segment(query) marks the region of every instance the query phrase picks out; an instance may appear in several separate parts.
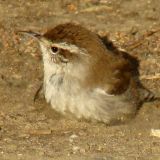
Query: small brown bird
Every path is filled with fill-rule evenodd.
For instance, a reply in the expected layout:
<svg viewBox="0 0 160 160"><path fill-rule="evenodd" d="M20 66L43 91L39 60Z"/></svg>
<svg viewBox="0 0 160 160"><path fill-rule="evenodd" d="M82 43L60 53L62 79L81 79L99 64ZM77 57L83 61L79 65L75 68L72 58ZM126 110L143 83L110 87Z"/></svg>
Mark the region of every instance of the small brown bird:
<svg viewBox="0 0 160 160"><path fill-rule="evenodd" d="M35 37L38 41L40 45L43 57L44 69L44 81L43 85L45 97L48 103L50 103L55 110L65 115L67 114L71 114L78 118L84 118L90 120L95 120L109 124L121 121L124 121L135 114L140 105L145 101L153 100L153 94L142 86L138 78L139 75L138 70L138 61L125 52L120 51L107 39L102 38L77 24L68 23L59 25L42 35L41 34L29 31L23 31Z"/></svg>

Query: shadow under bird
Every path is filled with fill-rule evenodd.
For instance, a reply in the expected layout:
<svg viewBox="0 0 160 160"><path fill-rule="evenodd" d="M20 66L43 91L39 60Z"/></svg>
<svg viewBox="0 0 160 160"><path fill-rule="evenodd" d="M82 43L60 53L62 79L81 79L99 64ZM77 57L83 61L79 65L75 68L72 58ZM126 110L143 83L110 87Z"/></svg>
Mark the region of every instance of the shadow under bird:
<svg viewBox="0 0 160 160"><path fill-rule="evenodd" d="M143 102L153 100L154 96L150 91L143 87L139 80L139 74L138 69L139 65L136 59L128 54L117 49L113 44L113 43L106 38L100 37L96 34L79 25L69 23L59 25L43 34L44 35L30 31L21 31L34 37L38 40L42 52L44 68L44 77L43 88L46 101L51 104L52 108L64 115L72 115L78 118L78 119L83 118L87 120L103 122L107 124L112 124L118 122L123 122L127 119L134 116L136 112Z"/></svg>

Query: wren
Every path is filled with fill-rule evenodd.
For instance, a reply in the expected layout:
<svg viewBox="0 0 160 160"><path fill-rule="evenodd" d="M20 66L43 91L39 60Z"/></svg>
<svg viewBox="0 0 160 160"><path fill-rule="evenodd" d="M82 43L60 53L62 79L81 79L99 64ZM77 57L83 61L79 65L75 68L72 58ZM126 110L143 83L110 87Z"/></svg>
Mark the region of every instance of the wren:
<svg viewBox="0 0 160 160"><path fill-rule="evenodd" d="M22 31L34 37L38 40L42 52L44 69L44 77L43 88L46 101L51 104L52 108L64 115L72 115L80 119L82 118L87 120L103 122L107 124L110 124L118 122L123 122L134 116L143 102L152 100L155 96L142 85L139 79L139 74L138 70L139 64L138 60L127 53L121 51L116 48L111 41L103 38L83 27L72 23L68 23L64 24L61 24L43 34L44 35L30 31Z"/></svg>

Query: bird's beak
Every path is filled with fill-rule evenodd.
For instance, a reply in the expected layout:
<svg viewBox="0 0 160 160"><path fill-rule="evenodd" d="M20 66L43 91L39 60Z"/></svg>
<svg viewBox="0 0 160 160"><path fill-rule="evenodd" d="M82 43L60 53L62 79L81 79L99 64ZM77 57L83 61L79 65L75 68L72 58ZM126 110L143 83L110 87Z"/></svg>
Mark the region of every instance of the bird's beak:
<svg viewBox="0 0 160 160"><path fill-rule="evenodd" d="M43 37L42 36L40 33L38 33L31 31L22 31L24 30L20 31L22 30L16 32L19 33L26 34L39 40Z"/></svg>
<svg viewBox="0 0 160 160"><path fill-rule="evenodd" d="M21 30L23 31L17 31L17 33L27 34L28 35L32 37L37 39L39 43L42 43L43 45L50 46L51 42L45 38L42 34L31 31L25 31Z"/></svg>

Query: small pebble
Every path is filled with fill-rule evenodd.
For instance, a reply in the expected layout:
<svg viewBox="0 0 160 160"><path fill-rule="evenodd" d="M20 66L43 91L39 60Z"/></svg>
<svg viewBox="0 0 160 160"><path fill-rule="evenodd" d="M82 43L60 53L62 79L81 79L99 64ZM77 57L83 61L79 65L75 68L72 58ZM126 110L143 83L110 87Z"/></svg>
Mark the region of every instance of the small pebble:
<svg viewBox="0 0 160 160"><path fill-rule="evenodd" d="M71 142L71 143L76 139L79 137L75 134L72 134L69 138L69 142Z"/></svg>
<svg viewBox="0 0 160 160"><path fill-rule="evenodd" d="M77 153L80 149L81 148L77 146L73 146L72 151L73 149L73 154Z"/></svg>
<svg viewBox="0 0 160 160"><path fill-rule="evenodd" d="M155 137L159 137L160 139L160 129L151 129L150 135Z"/></svg>

